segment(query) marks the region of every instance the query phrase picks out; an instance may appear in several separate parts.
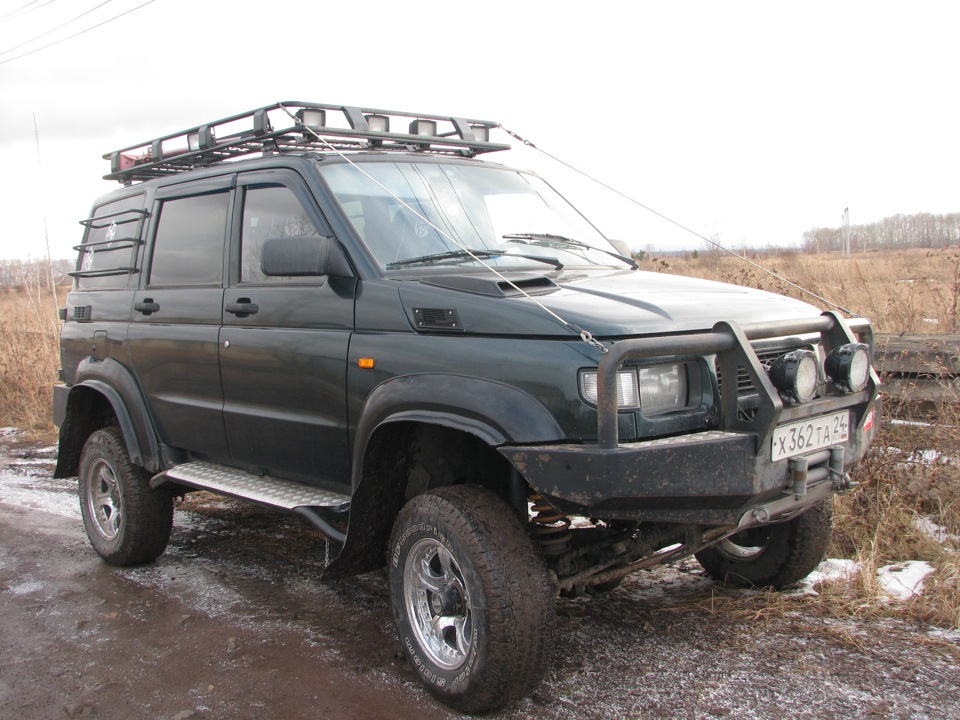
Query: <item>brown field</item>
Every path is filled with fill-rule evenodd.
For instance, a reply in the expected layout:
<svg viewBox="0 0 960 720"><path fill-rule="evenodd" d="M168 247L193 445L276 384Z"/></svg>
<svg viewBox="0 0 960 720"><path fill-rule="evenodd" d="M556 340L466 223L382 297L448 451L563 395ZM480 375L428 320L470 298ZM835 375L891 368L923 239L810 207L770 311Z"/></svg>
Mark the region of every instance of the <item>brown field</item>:
<svg viewBox="0 0 960 720"><path fill-rule="evenodd" d="M835 501L835 532L831 556L858 559L864 571L847 585L832 585L817 608L826 615L879 614L960 629L960 481L960 407L946 404L925 424L901 424L885 419L877 442L853 475L861 487ZM836 255L778 254L754 259L791 281L872 320L878 332L957 333L960 298L960 249L870 252L844 259ZM0 290L0 337L5 351L0 362L0 426L16 426L49 440L56 438L50 419L52 388L59 366L56 309L58 302L38 283L28 283L15 290ZM642 269L678 273L761 288L799 297L799 290L735 258L710 251L685 258L643 259ZM921 596L902 603L886 602L869 570L905 560L926 560L936 568ZM740 595L735 603L746 612L763 614L778 611L775 596L761 594L745 601ZM940 542L918 526L921 520L937 524L950 538ZM888 411L897 400L886 398ZM826 309L823 302L804 298Z"/></svg>
<svg viewBox="0 0 960 720"><path fill-rule="evenodd" d="M12 289L0 289L0 340L3 350L0 360L0 396L3 400L0 410L0 426L15 426L39 435L52 437L54 430L51 420L52 385L56 382L59 365L58 339L59 323L57 312L59 303L47 289L33 285Z"/></svg>
<svg viewBox="0 0 960 720"><path fill-rule="evenodd" d="M747 255L749 259L825 299L858 315L870 318L876 332L895 333L957 333L960 326L960 247L931 250L918 249L861 253L845 258L838 254L806 255L792 252L763 256ZM803 299L824 309L833 309L829 304L809 295L729 254L711 250L694 257L651 259L640 263L645 268L755 287Z"/></svg>

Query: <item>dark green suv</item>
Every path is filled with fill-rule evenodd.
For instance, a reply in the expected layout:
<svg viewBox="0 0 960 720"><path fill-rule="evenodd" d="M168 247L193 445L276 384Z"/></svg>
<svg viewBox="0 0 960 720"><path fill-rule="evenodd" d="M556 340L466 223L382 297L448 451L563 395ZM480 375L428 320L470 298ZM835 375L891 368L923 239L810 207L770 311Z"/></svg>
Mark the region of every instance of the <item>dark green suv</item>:
<svg viewBox="0 0 960 720"><path fill-rule="evenodd" d="M630 572L694 554L712 577L746 585L785 587L807 575L821 559L829 536L832 495L849 487L847 472L864 454L877 426L877 380L870 366L871 326L784 297L724 284L640 271L623 245L609 241L540 177L475 158L508 147L490 142L491 121L294 102L261 108L110 153L111 174L124 187L97 200L85 227L62 330L62 380L53 397L60 433L58 477L78 476L83 518L91 543L104 560L121 566L150 561L163 552L171 533L173 498L200 488L299 513L323 532L333 552L324 577L337 578L386 566L400 644L426 687L444 702L466 711L484 711L513 701L535 685L545 665L555 597L610 591Z"/></svg>

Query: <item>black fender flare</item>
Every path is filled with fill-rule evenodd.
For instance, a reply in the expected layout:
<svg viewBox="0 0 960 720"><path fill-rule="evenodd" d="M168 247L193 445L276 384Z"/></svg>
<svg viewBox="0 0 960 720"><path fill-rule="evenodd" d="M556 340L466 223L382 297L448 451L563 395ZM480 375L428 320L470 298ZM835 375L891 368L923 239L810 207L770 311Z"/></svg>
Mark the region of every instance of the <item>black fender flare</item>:
<svg viewBox="0 0 960 720"><path fill-rule="evenodd" d="M363 467L368 443L376 431L385 424L395 422L419 422L438 425L467 432L494 447L509 443L536 444L554 442L564 437L563 431L549 410L536 398L523 390L500 382L462 375L438 373L424 373L394 377L378 385L366 398L357 428L354 443L352 488L356 491L363 475Z"/></svg>
<svg viewBox="0 0 960 720"><path fill-rule="evenodd" d="M494 447L509 443L547 443L563 438L562 430L548 409L534 397L521 389L491 380L452 374L415 374L391 378L375 388L365 401L355 436L353 459L352 499L347 535L340 552L324 571L324 578L333 579L374 569L384 564L387 543L395 517L403 502L404 487L386 486L376 482L377 471L364 472L377 461L367 457L367 450L378 429L390 423L413 422L437 425L466 432Z"/></svg>
<svg viewBox="0 0 960 720"><path fill-rule="evenodd" d="M78 417L76 405L87 391L102 395L110 405L116 418L126 444L129 456L132 462L153 472L160 471L160 448L152 420L136 380L132 374L124 365L110 358L101 361L85 358L78 365L74 384L68 390L60 434L60 450L55 477L68 477L74 474L85 437L81 437L83 426Z"/></svg>

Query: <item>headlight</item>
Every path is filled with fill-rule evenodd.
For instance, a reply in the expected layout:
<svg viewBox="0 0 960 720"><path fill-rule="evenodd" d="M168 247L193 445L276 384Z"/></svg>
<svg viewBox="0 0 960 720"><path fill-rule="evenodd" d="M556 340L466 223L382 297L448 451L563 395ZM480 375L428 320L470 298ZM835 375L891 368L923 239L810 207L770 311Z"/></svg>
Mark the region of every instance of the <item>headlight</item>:
<svg viewBox="0 0 960 720"><path fill-rule="evenodd" d="M851 343L839 347L830 352L825 361L825 371L835 385L849 392L859 392L866 387L869 377L870 370L869 353L866 345L858 343Z"/></svg>
<svg viewBox="0 0 960 720"><path fill-rule="evenodd" d="M809 350L795 350L778 357L772 364L769 371L770 380L783 397L797 403L807 403L815 398L820 375L818 362L816 354Z"/></svg>
<svg viewBox="0 0 960 720"><path fill-rule="evenodd" d="M687 406L687 376L685 366L674 364L638 368L641 403L641 411L646 416L654 416L682 409Z"/></svg>
<svg viewBox="0 0 960 720"><path fill-rule="evenodd" d="M645 416L655 416L686 408L688 404L687 374L685 364L670 364L627 369L618 372L617 391L617 402L620 409L639 408ZM580 375L580 391L584 400L592 405L597 405L597 373L593 371L582 371Z"/></svg>
<svg viewBox="0 0 960 720"><path fill-rule="evenodd" d="M618 372L617 379L617 408L635 408L639 406L639 398L637 393L636 374L632 370ZM590 404L596 405L598 401L597 380L597 372L586 371L580 373L580 389L582 397Z"/></svg>

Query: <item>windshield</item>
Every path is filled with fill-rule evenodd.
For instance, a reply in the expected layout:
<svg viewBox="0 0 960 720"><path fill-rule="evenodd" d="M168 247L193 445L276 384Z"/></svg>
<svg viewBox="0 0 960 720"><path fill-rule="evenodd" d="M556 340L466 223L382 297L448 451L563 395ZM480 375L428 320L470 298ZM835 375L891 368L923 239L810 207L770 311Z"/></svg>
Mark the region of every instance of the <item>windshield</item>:
<svg viewBox="0 0 960 720"><path fill-rule="evenodd" d="M622 261L611 258L614 249L606 239L556 192L538 177L506 168L429 162L363 162L361 170L347 163L324 166L319 169L354 227L385 270L428 265L480 266L469 253L461 252L465 247L492 266L544 269L544 263L555 267L591 265L619 265ZM428 223L404 206L397 197L429 221Z"/></svg>

